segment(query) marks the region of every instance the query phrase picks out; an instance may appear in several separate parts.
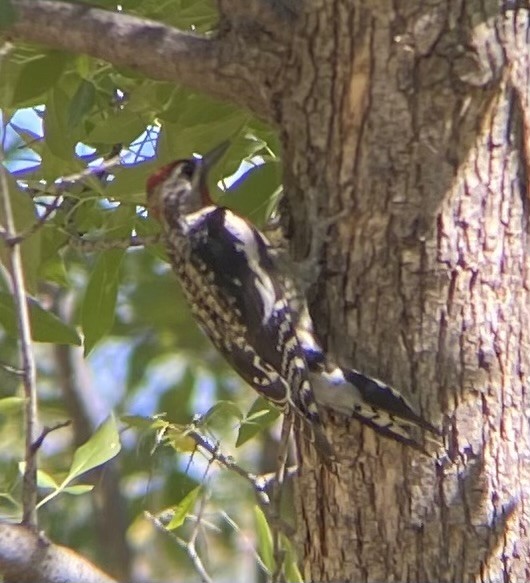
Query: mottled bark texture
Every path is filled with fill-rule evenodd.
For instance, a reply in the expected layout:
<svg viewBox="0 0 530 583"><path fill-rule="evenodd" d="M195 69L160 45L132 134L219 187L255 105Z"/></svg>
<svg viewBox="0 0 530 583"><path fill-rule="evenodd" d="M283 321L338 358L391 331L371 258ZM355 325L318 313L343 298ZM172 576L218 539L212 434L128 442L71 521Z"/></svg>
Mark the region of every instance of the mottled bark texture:
<svg viewBox="0 0 530 583"><path fill-rule="evenodd" d="M442 464L376 436L372 431L338 419L329 419L329 434L343 461L336 478L305 466L298 484L298 516L305 577L313 581L530 581L530 455L528 382L530 375L528 200L527 181L528 162L529 50L530 35L528 11L502 11L498 2L380 2L321 2L302 15L303 23L294 36L291 61L285 71L291 93L284 96L280 120L285 148L286 178L296 251L303 257L314 219L348 208L347 216L334 229L312 306L320 334L338 358L408 391L426 417L443 428L450 461ZM302 209L317 205L309 221L300 220Z"/></svg>
<svg viewBox="0 0 530 583"><path fill-rule="evenodd" d="M118 583L114 580L85 559L66 547L54 544L47 540L43 534L23 525L0 522L0 572L5 583L64 583L68 582L97 583Z"/></svg>

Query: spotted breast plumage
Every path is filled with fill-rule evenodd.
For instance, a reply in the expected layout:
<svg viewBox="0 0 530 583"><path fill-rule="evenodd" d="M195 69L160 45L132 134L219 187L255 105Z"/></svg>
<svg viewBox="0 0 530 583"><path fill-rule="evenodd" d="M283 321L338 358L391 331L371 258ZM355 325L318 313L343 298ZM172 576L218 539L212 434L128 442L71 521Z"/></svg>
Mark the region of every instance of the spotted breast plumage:
<svg viewBox="0 0 530 583"><path fill-rule="evenodd" d="M147 185L149 210L163 225L167 252L195 318L217 348L245 381L285 413L291 415L304 437L314 444L322 460L329 465L336 459L333 450L324 433L310 383L309 372L302 346L297 336L290 307L281 278L270 255L268 242L261 232L229 209L212 204L206 182L208 170L223 154L228 144L223 144L202 158L177 161L162 168L150 178Z"/></svg>

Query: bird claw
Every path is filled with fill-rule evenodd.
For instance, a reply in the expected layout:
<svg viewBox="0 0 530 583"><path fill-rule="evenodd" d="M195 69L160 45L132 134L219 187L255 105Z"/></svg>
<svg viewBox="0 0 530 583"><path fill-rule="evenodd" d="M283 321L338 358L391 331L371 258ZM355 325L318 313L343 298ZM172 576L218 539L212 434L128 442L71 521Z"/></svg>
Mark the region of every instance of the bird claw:
<svg viewBox="0 0 530 583"><path fill-rule="evenodd" d="M323 247L330 241L331 237L329 230L339 222L349 216L354 205L348 205L346 208L330 216L323 219L319 219L315 218L312 222L312 234L309 252L305 258L296 264L297 279L299 280L302 291L305 293L309 287L314 284L320 275L321 267L321 259Z"/></svg>

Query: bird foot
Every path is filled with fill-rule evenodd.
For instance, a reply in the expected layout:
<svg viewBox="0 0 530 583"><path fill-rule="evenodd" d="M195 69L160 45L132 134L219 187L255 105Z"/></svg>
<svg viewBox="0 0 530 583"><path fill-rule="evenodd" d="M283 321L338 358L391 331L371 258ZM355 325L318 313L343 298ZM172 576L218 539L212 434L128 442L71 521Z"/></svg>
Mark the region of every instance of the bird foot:
<svg viewBox="0 0 530 583"><path fill-rule="evenodd" d="M317 280L320 274L321 268L321 261L323 249L330 240L330 228L350 215L353 205L348 205L348 207L326 218L316 218L312 222L312 233L310 247L308 255L302 260L295 265L296 275L299 282L300 288L304 294Z"/></svg>

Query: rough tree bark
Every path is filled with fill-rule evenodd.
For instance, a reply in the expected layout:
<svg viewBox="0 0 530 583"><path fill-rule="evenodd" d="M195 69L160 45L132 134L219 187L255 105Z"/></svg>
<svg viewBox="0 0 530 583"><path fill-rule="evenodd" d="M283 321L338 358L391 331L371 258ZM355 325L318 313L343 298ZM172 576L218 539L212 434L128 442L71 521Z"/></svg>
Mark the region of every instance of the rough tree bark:
<svg viewBox="0 0 530 583"><path fill-rule="evenodd" d="M451 463L443 465L373 435L356 424L332 420L330 432L343 461L337 478L305 469L299 482L298 511L307 580L398 581L521 581L530 579L530 554L528 494L530 483L527 381L530 370L529 339L527 141L529 92L529 12L499 11L499 3L391 2L321 3L319 10L306 15L295 42L297 65L285 70L291 93L282 110L281 124L285 144L286 183L299 250L312 223L295 220L304 204L316 199L326 215L352 205L347 219L337 226L313 309L329 348L344 360L410 391L427 417L443 427Z"/></svg>
<svg viewBox="0 0 530 583"><path fill-rule="evenodd" d="M397 581L522 581L530 579L530 512L528 508L530 461L527 384L529 376L528 165L530 122L530 12L516 3L490 0L453 1L313 0L307 2L218 0L221 15L219 35L201 46L197 67L184 66L186 53L198 43L158 32L139 22L135 55L122 51L117 62L146 70L156 65L157 79L179 74L180 81L245 105L279 126L284 147L286 204L293 255L304 258L318 218L347 208L347 216L332 229L332 239L323 248L323 269L312 290L312 308L321 337L340 360L382 378L410 393L426 417L443 428L449 461L440 463L376 436L356 423L328 416L328 432L342 460L337 477L316 471L306 458L297 485L298 528L306 580ZM35 17L34 6L46 10L56 2L16 0L23 18L8 32L13 37L68 49L67 36L49 33ZM98 9L60 8L55 20L72 11L68 27L76 43L72 48L113 61L106 44L85 42L83 25ZM142 62L141 43L155 35L157 62ZM157 58L175 40L171 60Z"/></svg>

